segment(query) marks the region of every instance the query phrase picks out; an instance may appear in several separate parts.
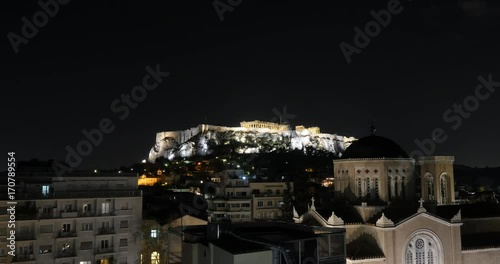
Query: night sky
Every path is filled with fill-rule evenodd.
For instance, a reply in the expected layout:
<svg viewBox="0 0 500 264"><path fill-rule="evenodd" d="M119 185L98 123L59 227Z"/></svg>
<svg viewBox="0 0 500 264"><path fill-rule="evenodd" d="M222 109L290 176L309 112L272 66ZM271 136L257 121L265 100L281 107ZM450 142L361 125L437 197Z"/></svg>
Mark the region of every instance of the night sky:
<svg viewBox="0 0 500 264"><path fill-rule="evenodd" d="M65 159L67 145L73 148L85 137L81 131L97 128L102 118L109 118L115 128L82 160L81 168L113 168L138 162L145 158L155 142L155 132L186 129L202 123L237 127L242 120L270 120L275 116L273 108L297 116L288 121L293 125L319 126L323 132L358 137L368 136L371 122L376 119L377 135L391 138L409 152L419 148L414 140L432 139L432 130L441 127L447 137L437 148L437 155L454 155L458 164L474 166L500 166L499 92L488 92L500 89L500 10L494 1L413 1L401 0L398 14L391 14L391 21L371 38L367 45L351 55L349 64L339 45L344 42L354 47L355 27L361 28L374 19L370 11L387 10L389 1L219 1L218 6L228 5L232 10L224 13L222 22L211 1L72 1L60 7L27 43L19 43L17 55L9 39L9 32L22 37L23 17L33 22L33 15L42 9L36 1L9 1L2 4L0 17L3 39L0 43L2 69L0 79L2 90L1 152L16 151L18 159ZM156 68L158 63L161 71L170 73L155 89L147 91L146 98L127 114L111 110L112 102L131 92L148 73L146 67ZM493 82L490 91L484 86L480 93L487 99L477 99L475 94L479 75L488 80L489 73ZM452 106L463 103L479 102L460 116ZM448 120L443 119L449 108Z"/></svg>

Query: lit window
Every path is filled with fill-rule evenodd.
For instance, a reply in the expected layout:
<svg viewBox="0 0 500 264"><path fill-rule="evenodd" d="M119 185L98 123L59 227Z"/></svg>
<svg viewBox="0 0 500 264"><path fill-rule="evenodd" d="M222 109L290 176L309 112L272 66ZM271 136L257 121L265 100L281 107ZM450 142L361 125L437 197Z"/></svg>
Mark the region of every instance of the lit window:
<svg viewBox="0 0 500 264"><path fill-rule="evenodd" d="M101 212L104 214L110 213L109 212L109 204L110 206L109 202L104 202L103 201L102 206Z"/></svg>
<svg viewBox="0 0 500 264"><path fill-rule="evenodd" d="M155 251L155 253L154 251L151 255L151 264L159 264L160 262L160 258L159 253Z"/></svg>
<svg viewBox="0 0 500 264"><path fill-rule="evenodd" d="M159 230L155 229L152 229L151 232L151 237L153 238L157 238L159 235Z"/></svg>
<svg viewBox="0 0 500 264"><path fill-rule="evenodd" d="M42 185L42 193L46 198L50 193L50 186L48 185Z"/></svg>
<svg viewBox="0 0 500 264"><path fill-rule="evenodd" d="M40 245L39 248L39 254L53 253L52 252L52 245Z"/></svg>

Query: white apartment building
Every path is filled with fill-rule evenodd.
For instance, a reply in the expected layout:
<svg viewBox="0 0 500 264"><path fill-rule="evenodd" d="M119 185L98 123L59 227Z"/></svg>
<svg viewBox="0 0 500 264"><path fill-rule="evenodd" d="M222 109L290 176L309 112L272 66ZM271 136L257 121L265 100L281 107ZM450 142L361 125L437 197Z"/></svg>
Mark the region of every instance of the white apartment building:
<svg viewBox="0 0 500 264"><path fill-rule="evenodd" d="M208 206L207 211L209 221L216 222L225 219L229 219L233 222L250 222L256 219L276 219L281 216L281 208L283 204L283 194L287 188L285 182L248 182L248 180L238 179L229 179L226 186L219 186L216 191L216 194L208 199Z"/></svg>
<svg viewBox="0 0 500 264"><path fill-rule="evenodd" d="M33 173L16 175L16 215L15 228L11 229L8 225L9 215L5 212L8 206L5 193L1 191L0 210L0 263L14 263L95 264L112 264L137 263L140 258L140 240L137 236L142 214L142 193L137 187L137 175L120 173L113 174L93 173L72 173L57 177L53 174ZM7 245L11 230L15 230L15 256L11 256Z"/></svg>

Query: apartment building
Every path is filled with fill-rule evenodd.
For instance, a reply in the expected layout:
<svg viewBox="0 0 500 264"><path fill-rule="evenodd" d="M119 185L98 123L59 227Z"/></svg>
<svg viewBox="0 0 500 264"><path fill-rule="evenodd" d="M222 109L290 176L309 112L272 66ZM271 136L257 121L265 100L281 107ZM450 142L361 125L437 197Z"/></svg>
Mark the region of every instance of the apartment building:
<svg viewBox="0 0 500 264"><path fill-rule="evenodd" d="M283 264L287 263L306 264L346 264L345 237L345 228L314 227L283 222L269 221L270 222L246 223L237 223L229 225L225 223L210 223L206 225L171 228L168 234L170 241L179 240L179 247L169 247L169 255L177 258L170 258L169 263L218 264Z"/></svg>
<svg viewBox="0 0 500 264"><path fill-rule="evenodd" d="M221 184L216 189L216 194L208 198L208 206L207 210L209 222L217 222L225 219L229 219L233 222L249 222L258 219L278 219L281 215L281 208L283 204L283 194L287 187L285 182L250 182L244 179L230 179L225 186Z"/></svg>
<svg viewBox="0 0 500 264"><path fill-rule="evenodd" d="M16 175L16 217L15 228L9 229L7 223L10 217L6 214L7 202L6 194L2 191L0 205L0 263L39 263L70 264L115 264L136 263L140 258L140 241L136 238L142 215L142 193L137 188L137 174L114 173L110 174L89 172L71 173L58 177L50 173L29 172ZM12 229L15 231L15 256L8 255L7 239Z"/></svg>
<svg viewBox="0 0 500 264"><path fill-rule="evenodd" d="M251 206L252 204L251 189L248 184L248 180L238 179L229 179L225 185L220 184L220 186L216 188L216 193L207 200L208 206L207 208L208 220L215 222L225 219L230 219L234 222L248 222L252 221L252 213Z"/></svg>

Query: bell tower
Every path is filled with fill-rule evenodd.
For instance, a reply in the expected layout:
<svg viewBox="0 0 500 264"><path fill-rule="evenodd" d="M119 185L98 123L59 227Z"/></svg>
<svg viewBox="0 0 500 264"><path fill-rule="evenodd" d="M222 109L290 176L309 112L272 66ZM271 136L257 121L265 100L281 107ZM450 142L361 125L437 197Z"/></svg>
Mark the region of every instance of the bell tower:
<svg viewBox="0 0 500 264"><path fill-rule="evenodd" d="M422 157L418 158L418 163L420 167L421 185L421 198L426 202L434 202L440 205L455 203L454 176L454 172L453 168L454 160L454 156L430 156L428 157Z"/></svg>

